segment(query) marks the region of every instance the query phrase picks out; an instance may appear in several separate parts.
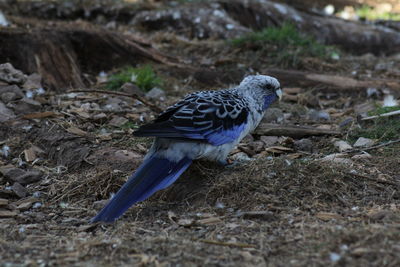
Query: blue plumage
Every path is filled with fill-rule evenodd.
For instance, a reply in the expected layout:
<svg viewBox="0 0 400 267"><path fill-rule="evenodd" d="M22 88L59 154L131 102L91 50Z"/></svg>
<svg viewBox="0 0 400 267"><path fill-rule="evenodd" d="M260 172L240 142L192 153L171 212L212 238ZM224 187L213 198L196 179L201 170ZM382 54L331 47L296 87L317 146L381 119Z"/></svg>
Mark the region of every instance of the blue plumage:
<svg viewBox="0 0 400 267"><path fill-rule="evenodd" d="M275 101L277 97L282 95L279 82L274 78L262 75L247 76L238 87L226 90L197 92L190 94L158 116L152 123L141 126L134 134L136 136L155 137L155 141L143 163L109 202L90 222L96 222L101 221L112 222L122 215L130 206L149 197L157 191L165 188L172 184L189 167L193 160L202 158L224 163L230 151L250 132L258 125L262 118L266 109Z"/></svg>
<svg viewBox="0 0 400 267"><path fill-rule="evenodd" d="M157 191L166 188L178 179L181 174L189 167L192 162L192 160L185 158L177 162L173 162L165 159L154 157L148 157L139 168L128 180L124 185L109 202L91 221L92 222L102 221L105 222L113 222L119 217L131 206L135 203L146 199Z"/></svg>

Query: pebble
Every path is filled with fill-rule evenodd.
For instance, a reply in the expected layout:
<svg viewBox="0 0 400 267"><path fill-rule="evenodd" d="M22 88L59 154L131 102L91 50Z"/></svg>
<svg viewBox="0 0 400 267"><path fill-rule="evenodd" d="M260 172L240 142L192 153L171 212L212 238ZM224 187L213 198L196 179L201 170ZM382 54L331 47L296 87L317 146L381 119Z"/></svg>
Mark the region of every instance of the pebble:
<svg viewBox="0 0 400 267"><path fill-rule="evenodd" d="M375 143L375 141L371 139L367 138L362 137L358 138L356 142L355 142L353 146L356 147L370 147L374 145Z"/></svg>
<svg viewBox="0 0 400 267"><path fill-rule="evenodd" d="M164 100L166 96L166 93L161 89L157 87L152 88L150 91L145 94L146 98L157 100Z"/></svg>
<svg viewBox="0 0 400 267"><path fill-rule="evenodd" d="M340 151L338 152L348 151L346 150L351 150L352 148L352 146L345 141L341 140L334 142L334 146Z"/></svg>
<svg viewBox="0 0 400 267"><path fill-rule="evenodd" d="M309 152L311 153L313 149L313 144L311 140L310 139L302 138L304 139L296 140L294 142L294 147L295 149L300 151Z"/></svg>

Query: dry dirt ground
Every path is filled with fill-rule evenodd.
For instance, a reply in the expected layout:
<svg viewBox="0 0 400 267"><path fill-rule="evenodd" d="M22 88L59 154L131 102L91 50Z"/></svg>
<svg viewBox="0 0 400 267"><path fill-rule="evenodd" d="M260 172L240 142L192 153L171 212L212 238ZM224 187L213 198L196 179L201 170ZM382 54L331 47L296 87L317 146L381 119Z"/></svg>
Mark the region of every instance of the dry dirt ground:
<svg viewBox="0 0 400 267"><path fill-rule="evenodd" d="M93 92L72 95L50 92L36 98L40 106L35 112L54 112L34 117L19 117L0 125L0 146L6 145L10 148L9 155L0 158L0 168L11 167L27 170L35 169L43 173L39 181L25 182L22 189L12 188L13 182L5 175L0 176L0 266L107 266L130 265L161 266L400 266L400 144L396 143L368 150L369 157L353 155L363 155L362 149L346 154L344 160L321 160L326 156L337 152L332 142L337 139L348 139L349 128L340 128L339 124L347 117L353 118L352 127L357 124L357 105L382 101L382 96L371 100L365 90L319 90L314 102L309 100L316 88L302 87L301 96L295 100L288 98L274 106L290 116L280 123L306 125L340 131L339 136L306 136L312 145L305 151L294 144L302 138L281 137L273 146L259 141L266 136L255 135L244 140L234 154L244 154L252 159L231 167L223 167L207 162L197 162L172 186L131 208L123 217L113 224L89 224L88 222L104 204L106 199L122 185L131 172L137 168L151 143L150 139L132 138L130 124L117 124L121 117L134 124L150 121L156 114L144 105L131 98ZM171 56L180 56L196 63L205 58L214 60L211 71L195 78L165 65L150 63L163 80L167 95L165 100L154 102L163 109L188 92L221 87L240 82L242 75L252 68L259 71L271 67L267 62L253 59L259 56L256 52L239 52L222 41L191 41L166 33L142 34L157 48ZM357 71L360 77L385 78L399 79L399 58L368 55L356 56L346 53L341 62L326 64L318 59L305 59L302 70L341 75ZM330 114L330 121L314 120L307 116L311 108L323 110ZM230 74L216 84L206 84L213 71ZM122 111L99 110L108 103L122 105ZM34 161L27 161L26 151L34 149ZM390 64L390 68L373 68L379 65ZM212 64L203 60L205 66ZM103 113L107 116L94 116Z"/></svg>

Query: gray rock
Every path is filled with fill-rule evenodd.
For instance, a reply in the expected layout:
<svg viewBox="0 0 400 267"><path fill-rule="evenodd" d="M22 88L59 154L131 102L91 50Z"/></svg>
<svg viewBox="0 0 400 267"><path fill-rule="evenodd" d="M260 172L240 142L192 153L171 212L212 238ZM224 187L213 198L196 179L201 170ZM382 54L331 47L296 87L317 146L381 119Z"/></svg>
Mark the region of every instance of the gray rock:
<svg viewBox="0 0 400 267"><path fill-rule="evenodd" d="M265 143L263 141L259 140L260 141L256 141L249 143L250 148L256 153L258 153L264 150Z"/></svg>
<svg viewBox="0 0 400 267"><path fill-rule="evenodd" d="M263 143L264 141L265 146L268 147L275 145L279 142L279 137L275 136L261 136L260 139Z"/></svg>
<svg viewBox="0 0 400 267"><path fill-rule="evenodd" d="M355 142L353 146L356 147L369 147L374 145L375 143L375 141L371 139L362 137L358 138L356 142Z"/></svg>
<svg viewBox="0 0 400 267"><path fill-rule="evenodd" d="M0 86L0 96L3 102L7 103L14 100L20 99L24 97L24 95L20 88L16 85L7 85L5 86Z"/></svg>
<svg viewBox="0 0 400 267"><path fill-rule="evenodd" d="M27 196L28 194L28 192L26 188L19 183L17 182L16 182L12 185L11 189L19 198L23 198Z"/></svg>
<svg viewBox="0 0 400 267"><path fill-rule="evenodd" d="M347 141L340 140L335 142L334 141L334 146L340 151L338 152L348 151L346 150L351 150L352 148L353 147L346 142Z"/></svg>
<svg viewBox="0 0 400 267"><path fill-rule="evenodd" d="M4 167L0 169L0 171L4 177L11 181L19 183L22 185L24 185L36 182L40 180L41 180L42 176L43 176L41 172L36 170L30 170L26 171L18 168L12 167Z"/></svg>
<svg viewBox="0 0 400 267"><path fill-rule="evenodd" d="M308 114L308 119L315 121L326 120L330 120L330 114L324 111L320 111L312 109L311 109Z"/></svg>
<svg viewBox="0 0 400 267"><path fill-rule="evenodd" d="M36 73L32 73L34 74L29 75L26 80L24 84L23 83L23 88L26 89L31 90L39 88L42 88L42 86L41 82L42 78L40 74Z"/></svg>
<svg viewBox="0 0 400 267"><path fill-rule="evenodd" d="M12 106L12 107L16 114L25 114L30 113L37 112L42 108L41 103L32 99L31 99L24 97Z"/></svg>
<svg viewBox="0 0 400 267"><path fill-rule="evenodd" d="M279 123L283 121L284 119L284 115L281 109L277 108L268 108L262 120L263 123Z"/></svg>
<svg viewBox="0 0 400 267"><path fill-rule="evenodd" d="M4 81L10 84L22 84L27 80L26 75L23 74L20 70L16 70L10 63L6 63L4 64L0 64L0 80L3 81Z"/></svg>
<svg viewBox="0 0 400 267"><path fill-rule="evenodd" d="M0 101L0 122L4 122L8 120L12 119L16 117L14 113L11 109L7 108L4 103Z"/></svg>
<svg viewBox="0 0 400 267"><path fill-rule="evenodd" d="M311 140L309 139L303 138L305 139L295 140L294 143L294 148L297 150L301 151L310 152L310 154L313 150L313 144Z"/></svg>
<svg viewBox="0 0 400 267"><path fill-rule="evenodd" d="M122 85L121 90L123 92L134 95L145 96L144 92L137 86L135 84L131 83L126 83Z"/></svg>
<svg viewBox="0 0 400 267"><path fill-rule="evenodd" d="M146 97L150 99L158 100L162 100L165 99L166 95L164 91L162 89L155 87L154 88L150 90L150 91L146 93Z"/></svg>

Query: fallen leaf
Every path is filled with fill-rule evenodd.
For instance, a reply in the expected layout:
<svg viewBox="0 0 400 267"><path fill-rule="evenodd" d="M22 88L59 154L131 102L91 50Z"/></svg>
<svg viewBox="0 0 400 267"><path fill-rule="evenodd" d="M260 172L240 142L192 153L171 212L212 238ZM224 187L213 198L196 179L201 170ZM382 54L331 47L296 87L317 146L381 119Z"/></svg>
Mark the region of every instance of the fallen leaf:
<svg viewBox="0 0 400 267"><path fill-rule="evenodd" d="M67 131L68 132L72 134L73 134L80 136L86 136L88 133L87 132L80 129L74 126L72 126L68 128Z"/></svg>
<svg viewBox="0 0 400 267"><path fill-rule="evenodd" d="M324 221L328 221L334 219L338 220L343 218L342 217L342 216L336 213L326 212L320 212L314 215L319 219L320 219Z"/></svg>
<svg viewBox="0 0 400 267"><path fill-rule="evenodd" d="M39 119L43 118L59 116L61 114L56 113L52 111L44 111L46 112L42 112L32 113L26 114L21 117L24 119Z"/></svg>

